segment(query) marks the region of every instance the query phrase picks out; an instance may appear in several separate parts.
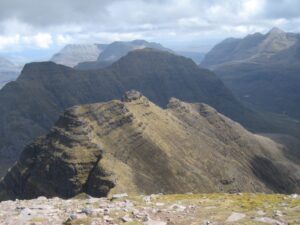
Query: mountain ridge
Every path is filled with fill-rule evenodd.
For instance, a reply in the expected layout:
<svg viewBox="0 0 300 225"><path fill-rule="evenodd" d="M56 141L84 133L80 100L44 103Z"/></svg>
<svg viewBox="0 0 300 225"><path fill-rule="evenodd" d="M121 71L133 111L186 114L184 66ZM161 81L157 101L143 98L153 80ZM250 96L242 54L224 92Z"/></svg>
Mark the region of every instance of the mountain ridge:
<svg viewBox="0 0 300 225"><path fill-rule="evenodd" d="M297 104L300 100L300 95L299 91L300 85L300 77L298 76L300 72L299 61L300 63L300 34L288 33L274 28L265 35L259 34L249 35L242 39L228 39L215 46L207 55L201 65L212 69L239 100L249 107L267 114L278 114L278 119L283 116L298 120L300 119L299 108Z"/></svg>
<svg viewBox="0 0 300 225"><path fill-rule="evenodd" d="M75 68L81 70L99 69L104 68L109 66L120 59L121 57L126 56L129 52L140 49L149 48L163 50L161 51L173 52L173 51L169 49L162 46L161 44L153 42L149 42L144 40L135 40L131 41L116 41L111 43L107 45L99 55L96 60L84 62L82 62L76 65Z"/></svg>
<svg viewBox="0 0 300 225"><path fill-rule="evenodd" d="M251 123L258 118L245 108L235 99L231 93L213 73L205 69L200 68L189 59L166 52L148 49L131 52L108 68L90 71L81 71L51 62L33 63L26 65L21 75L17 80L6 85L0 92L0 146L1 160L8 159L7 163L2 163L3 171L14 162L25 145L35 138L46 133L57 119L64 109L77 105L107 101L120 98L125 91L132 89L136 89L143 92L152 101L161 106L165 106L172 96L186 101L203 102L209 104L238 121L251 125L267 126L263 123Z"/></svg>
<svg viewBox="0 0 300 225"><path fill-rule="evenodd" d="M269 192L294 193L300 191L299 180L300 167L285 157L283 153L285 149L280 145L267 138L250 133L237 123L220 114L214 109L206 104L196 103L186 103L174 98L170 99L167 110L160 108L136 91L128 91L122 101L114 100L104 103L98 103L72 107L61 116L49 133L26 147L17 164L9 171L0 184L0 200L35 198L39 196L69 198L81 193L85 193L97 197L103 197L109 194L128 192L126 193L135 194L203 192ZM275 177L269 176L272 172L277 172Z"/></svg>
<svg viewBox="0 0 300 225"><path fill-rule="evenodd" d="M299 47L300 43L300 35L292 33L287 33L277 28L274 28L265 34L258 33L250 34L243 38L228 38L223 41L215 46L210 52L206 54L201 64L206 67L215 68L221 67L223 65L229 65L235 63L251 63L249 62L258 63L283 63L288 63L299 61L299 58L295 55L293 51ZM284 56L281 55L286 51L290 52Z"/></svg>

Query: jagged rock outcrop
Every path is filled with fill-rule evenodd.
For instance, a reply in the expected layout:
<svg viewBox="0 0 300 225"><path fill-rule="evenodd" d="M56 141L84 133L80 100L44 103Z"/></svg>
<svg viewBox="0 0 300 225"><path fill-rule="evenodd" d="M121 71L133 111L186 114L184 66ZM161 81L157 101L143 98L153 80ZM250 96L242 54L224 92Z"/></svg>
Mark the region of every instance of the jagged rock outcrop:
<svg viewBox="0 0 300 225"><path fill-rule="evenodd" d="M35 138L48 132L63 111L67 108L77 105L108 101L114 99L120 99L125 91L132 89L139 90L152 101L164 108L172 96L190 102L203 102L212 106L227 116L251 128L267 128L272 129L273 121L270 126L259 120L255 114L241 105L217 77L216 75L208 70L199 68L192 60L166 52L150 49L144 49L131 52L120 60L104 70L90 71L80 71L50 62L31 63L26 65L17 81L7 84L0 92L0 173L6 171L18 158L25 145L29 143Z"/></svg>
<svg viewBox="0 0 300 225"><path fill-rule="evenodd" d="M300 191L300 166L294 163L285 157L283 147L267 138L250 133L237 123L220 114L214 109L206 104L196 103L186 103L174 98L170 100L167 110L160 108L136 91L131 91L120 101L116 100L104 103L76 106L66 111L47 135L38 139L26 147L16 165L9 171L0 184L0 199L31 198L41 196L69 198L83 192L93 196L99 197L114 193L148 194L155 193L218 192L273 192L292 193Z"/></svg>

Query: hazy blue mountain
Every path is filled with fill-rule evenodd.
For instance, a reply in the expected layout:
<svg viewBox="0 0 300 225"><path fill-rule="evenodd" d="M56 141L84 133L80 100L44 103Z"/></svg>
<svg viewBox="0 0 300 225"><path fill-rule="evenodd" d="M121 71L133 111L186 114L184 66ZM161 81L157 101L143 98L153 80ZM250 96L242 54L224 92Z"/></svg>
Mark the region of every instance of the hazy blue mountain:
<svg viewBox="0 0 300 225"><path fill-rule="evenodd" d="M10 81L15 80L19 74L21 70L21 67L14 64L14 63L7 59L3 57L0 57L0 89L7 83Z"/></svg>
<svg viewBox="0 0 300 225"><path fill-rule="evenodd" d="M106 46L104 50L100 53L97 59L98 60L90 60L86 62L79 63L75 68L78 69L84 70L93 69L97 69L106 67L110 65L118 60L122 57L126 55L131 51L138 50L136 49L151 48L156 49L164 51L173 52L173 51L164 47L160 44L152 42L148 42L144 40L133 40L135 41L123 42L125 41L120 41L114 42Z"/></svg>
<svg viewBox="0 0 300 225"><path fill-rule="evenodd" d="M260 110L274 113L293 118L300 119L300 82L300 34L288 33L273 27L267 34L262 34L258 33L249 35L242 39L227 39L214 47L205 57L201 65L213 69L238 98L251 107Z"/></svg>
<svg viewBox="0 0 300 225"><path fill-rule="evenodd" d="M96 60L101 52L105 49L106 45L104 44L69 44L64 47L60 52L54 55L50 60L56 63L72 67L76 66L79 63L87 61L92 61Z"/></svg>
<svg viewBox="0 0 300 225"><path fill-rule="evenodd" d="M123 42L114 42L107 46L101 54L99 55L98 60L101 61L116 61L122 57L128 54L128 52L139 49L148 48L158 49L161 50L173 52L171 50L164 47L160 44L152 42L148 42L144 40L133 40L135 41Z"/></svg>
<svg viewBox="0 0 300 225"><path fill-rule="evenodd" d="M216 45L209 53L208 52L200 65L212 68L216 68L223 65L229 65L237 63L288 63L290 64L299 62L300 56L300 35L292 33L287 33L277 28L272 28L268 33L264 34L258 33L252 34L240 39L236 38L229 38Z"/></svg>

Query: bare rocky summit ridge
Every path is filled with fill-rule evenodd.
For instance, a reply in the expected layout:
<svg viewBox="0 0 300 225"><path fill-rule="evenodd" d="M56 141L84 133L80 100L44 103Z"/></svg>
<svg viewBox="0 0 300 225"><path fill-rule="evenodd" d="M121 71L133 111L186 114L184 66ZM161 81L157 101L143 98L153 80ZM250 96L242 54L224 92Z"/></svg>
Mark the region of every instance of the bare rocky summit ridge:
<svg viewBox="0 0 300 225"><path fill-rule="evenodd" d="M206 225L240 224L260 224L293 225L300 224L299 211L300 199L299 195L281 195L251 194L242 193L236 194L203 194L163 195L129 196L125 193L116 195L111 198L96 198L86 195L79 195L72 199L66 200L57 197L48 199L44 197L40 197L36 199L30 200L5 201L0 203L0 223L8 225L25 224L31 224L46 225L53 224L76 225L109 225L113 224L140 225L189 225L193 224Z"/></svg>
<svg viewBox="0 0 300 225"><path fill-rule="evenodd" d="M206 104L196 103L186 103L174 98L170 100L167 110L160 108L136 91L130 91L124 96L123 101L115 100L109 102L92 104L72 107L65 112L47 135L38 139L26 147L17 163L7 174L0 183L0 199L30 199L40 196L69 198L81 193L86 193L95 197L102 197L116 193L143 194L162 193L211 192L273 192L290 193L299 192L300 166L287 158L284 154L284 147L267 138L250 133L237 123L220 114L214 109Z"/></svg>

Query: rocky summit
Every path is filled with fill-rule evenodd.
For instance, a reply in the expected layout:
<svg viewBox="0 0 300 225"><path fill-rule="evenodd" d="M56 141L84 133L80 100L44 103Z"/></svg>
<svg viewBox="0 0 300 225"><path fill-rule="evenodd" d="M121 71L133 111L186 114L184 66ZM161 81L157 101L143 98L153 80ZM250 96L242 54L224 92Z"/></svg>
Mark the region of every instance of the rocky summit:
<svg viewBox="0 0 300 225"><path fill-rule="evenodd" d="M15 166L11 168L0 184L0 200L19 199L30 199L40 196L70 198L82 193L97 197L103 197L125 192L131 194L173 193L242 192L269 192L294 193L300 191L299 181L300 166L286 157L284 147L267 138L250 133L237 123L224 116L208 105L199 103L186 103L174 98L170 100L167 109L160 108L137 91L130 91L123 97L123 101L115 100L108 102L71 107L62 115L48 134L36 140L27 146Z"/></svg>

